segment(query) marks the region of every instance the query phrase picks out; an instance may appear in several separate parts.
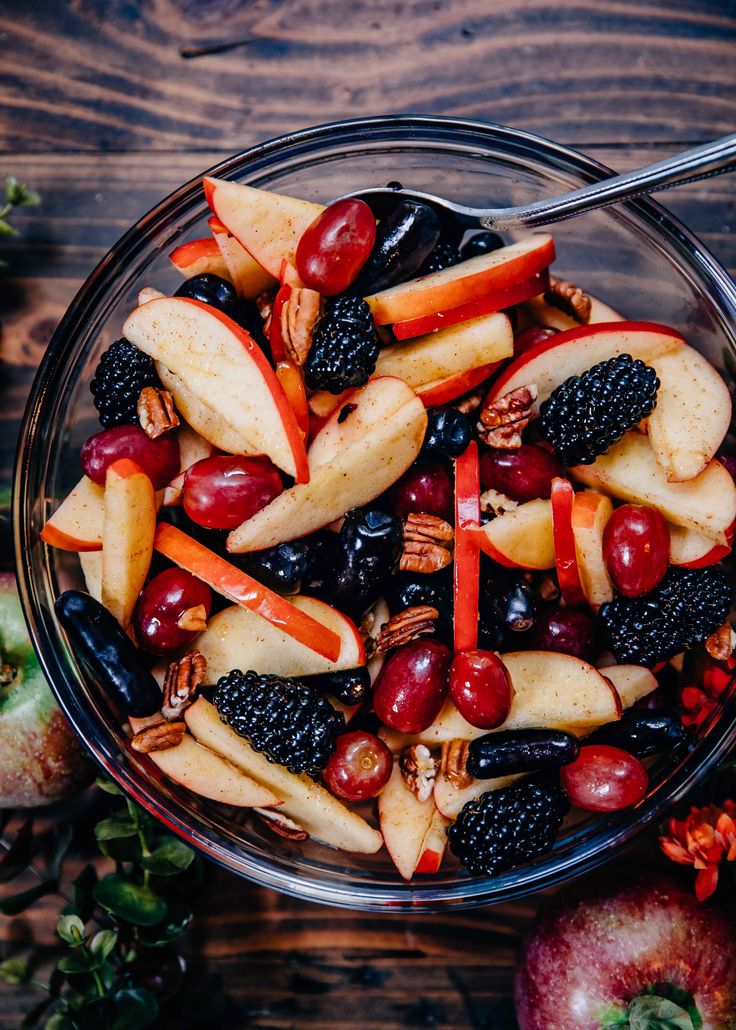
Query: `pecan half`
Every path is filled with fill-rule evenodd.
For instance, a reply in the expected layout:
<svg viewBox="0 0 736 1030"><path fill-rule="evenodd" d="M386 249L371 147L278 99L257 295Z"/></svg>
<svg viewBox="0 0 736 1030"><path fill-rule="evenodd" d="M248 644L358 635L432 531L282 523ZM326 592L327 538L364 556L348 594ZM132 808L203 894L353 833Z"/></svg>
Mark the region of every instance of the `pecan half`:
<svg viewBox="0 0 736 1030"><path fill-rule="evenodd" d="M563 312L581 324L587 324L590 318L591 308L591 298L581 288L570 282L550 277L548 290L544 294L545 301Z"/></svg>
<svg viewBox="0 0 736 1030"><path fill-rule="evenodd" d="M253 810L269 829L279 836L292 840L303 840L308 839L309 835L304 829L295 822L284 815L265 808L254 808Z"/></svg>
<svg viewBox="0 0 736 1030"><path fill-rule="evenodd" d="M137 403L137 412L140 424L144 431L150 439L155 439L177 427L181 423L175 410L173 398L170 391L149 386L141 391Z"/></svg>
<svg viewBox="0 0 736 1030"><path fill-rule="evenodd" d="M467 771L467 765L470 745L468 741L459 739L442 742L438 773L453 783L460 790L472 784L473 778Z"/></svg>
<svg viewBox="0 0 736 1030"><path fill-rule="evenodd" d="M721 661L727 661L733 653L736 645L736 635L730 623L726 622L705 641L705 648L707 652L714 660Z"/></svg>
<svg viewBox="0 0 736 1030"><path fill-rule="evenodd" d="M191 651L169 665L164 679L162 713L165 719L172 720L180 718L182 713L192 704L198 688L203 681L206 673L206 659L199 651Z"/></svg>
<svg viewBox="0 0 736 1030"><path fill-rule="evenodd" d="M431 797L437 772L437 764L426 746L421 744L417 744L405 747L399 756L399 767L405 783L419 801L426 801Z"/></svg>
<svg viewBox="0 0 736 1030"><path fill-rule="evenodd" d="M446 567L451 561L451 549L454 536L454 531L451 525L437 516L420 513L410 513L404 524L404 541L400 564L400 570L418 573L432 573Z"/></svg>
<svg viewBox="0 0 736 1030"><path fill-rule="evenodd" d="M374 653L383 653L416 639L421 636L434 633L439 612L436 608L428 605L418 605L406 609L391 617L381 630L376 641Z"/></svg>
<svg viewBox="0 0 736 1030"><path fill-rule="evenodd" d="M501 492L494 489L488 489L480 495L480 509L482 513L498 516L515 509L519 506L518 502L510 498Z"/></svg>
<svg viewBox="0 0 736 1030"><path fill-rule="evenodd" d="M293 287L289 296L281 309L281 330L285 349L288 357L300 366L304 364L311 346L313 330L321 315L321 295L315 291L307 288Z"/></svg>
<svg viewBox="0 0 736 1030"><path fill-rule="evenodd" d="M175 721L162 721L149 726L141 730L132 738L131 745L133 749L141 753L147 754L152 752L166 750L178 746L182 741L187 728L186 724L183 720Z"/></svg>
<svg viewBox="0 0 736 1030"><path fill-rule="evenodd" d="M518 449L522 444L521 434L528 424L532 413L532 406L538 395L536 384L530 384L513 390L492 402L485 404L480 411L480 419L478 426L479 434L484 443L497 449Z"/></svg>

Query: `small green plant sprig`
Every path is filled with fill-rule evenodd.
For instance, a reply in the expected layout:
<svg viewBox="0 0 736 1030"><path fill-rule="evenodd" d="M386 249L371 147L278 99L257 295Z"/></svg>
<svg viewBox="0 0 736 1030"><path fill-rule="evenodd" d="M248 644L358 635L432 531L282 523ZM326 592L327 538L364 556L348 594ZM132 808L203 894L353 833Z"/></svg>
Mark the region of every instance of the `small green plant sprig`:
<svg viewBox="0 0 736 1030"><path fill-rule="evenodd" d="M98 787L115 798L111 810L93 829L101 853L113 863L113 869L100 878L93 865L87 865L72 883L55 930L65 951L46 982L35 976L33 956L14 955L0 964L0 979L11 985L34 984L47 994L25 1019L22 1027L44 1026L45 1030L99 1030L100 1025L113 1030L136 1030L156 1023L160 1013L159 996L142 983L157 975L157 954L163 958L158 966L170 966L172 945L193 919L187 899L197 892L202 867L191 848L160 829L156 822L124 796L114 784L98 780ZM68 828L59 833L55 847L40 871L36 870L39 884L0 900L0 914L17 915L43 895L60 892L63 861L72 837ZM31 821L26 821L0 862L0 882L8 882L26 870L36 860Z"/></svg>
<svg viewBox="0 0 736 1030"><path fill-rule="evenodd" d="M4 183L4 202L0 206L0 236L16 236L20 233L8 222L8 217L16 208L40 204L40 195L35 191L29 188L27 184L18 182L14 176L6 175ZM0 260L0 267L7 267L7 262Z"/></svg>

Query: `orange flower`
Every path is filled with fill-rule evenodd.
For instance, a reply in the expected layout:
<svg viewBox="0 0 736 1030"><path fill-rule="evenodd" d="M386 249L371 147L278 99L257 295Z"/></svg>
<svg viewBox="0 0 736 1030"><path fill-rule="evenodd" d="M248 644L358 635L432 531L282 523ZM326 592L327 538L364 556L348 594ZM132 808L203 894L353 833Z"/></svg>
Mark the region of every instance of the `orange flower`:
<svg viewBox="0 0 736 1030"><path fill-rule="evenodd" d="M699 900L703 901L715 891L718 881L720 861L736 861L736 802L727 799L722 806L711 805L701 808L692 807L689 816L684 820L670 819L667 835L660 837L660 845L666 856L678 864L691 865L697 870L695 892Z"/></svg>

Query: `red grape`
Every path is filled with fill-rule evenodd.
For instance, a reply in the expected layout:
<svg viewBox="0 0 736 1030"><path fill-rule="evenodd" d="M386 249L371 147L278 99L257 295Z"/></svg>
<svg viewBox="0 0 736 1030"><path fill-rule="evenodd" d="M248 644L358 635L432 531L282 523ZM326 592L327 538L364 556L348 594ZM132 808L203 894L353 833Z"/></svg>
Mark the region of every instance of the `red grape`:
<svg viewBox="0 0 736 1030"><path fill-rule="evenodd" d="M296 265L299 275L306 286L326 296L342 293L354 280L370 254L376 237L376 220L369 206L359 199L344 199L337 201L325 208L306 229L299 240L296 253Z"/></svg>
<svg viewBox="0 0 736 1030"><path fill-rule="evenodd" d="M167 433L155 439L150 439L140 426L130 424L105 429L89 438L83 446L79 456L84 474L99 485L104 487L107 467L119 458L130 458L149 476L156 490L162 489L176 477L180 470L179 444L175 433Z"/></svg>
<svg viewBox="0 0 736 1030"><path fill-rule="evenodd" d="M581 747L579 757L561 770L562 784L571 803L577 807L589 811L604 812L617 811L635 804L645 795L648 785L648 778L646 770L639 759L622 749L607 745L591 745Z"/></svg>
<svg viewBox="0 0 736 1030"><path fill-rule="evenodd" d="M447 696L449 685L449 672L452 656L448 648L439 642L431 639L419 639L394 651L384 664L374 687L374 708L379 719L389 727L405 733L418 733L430 726L439 713Z"/></svg>
<svg viewBox="0 0 736 1030"><path fill-rule="evenodd" d="M432 514L449 521L453 521L454 507L454 487L453 478L443 464L427 464L412 467L396 482L391 491L391 503L395 514L404 519L411 513Z"/></svg>
<svg viewBox="0 0 736 1030"><path fill-rule="evenodd" d="M592 662L597 655L597 635L594 621L588 613L579 609L555 606L544 611L539 615L527 638L530 648L572 655L585 661Z"/></svg>
<svg viewBox="0 0 736 1030"><path fill-rule="evenodd" d="M155 576L144 588L137 602L133 618L136 638L140 646L145 650L157 655L168 655L188 645L204 627L201 623L209 617L212 604L212 594L208 585L186 571L176 568L170 568ZM199 627L186 629L186 625L198 627ZM181 620L185 626L179 625Z"/></svg>
<svg viewBox="0 0 736 1030"><path fill-rule="evenodd" d="M359 801L375 797L383 790L391 775L393 762L391 753L387 745L374 734L364 731L350 731L339 736L336 741L335 749L323 773L325 784L334 795L348 801Z"/></svg>
<svg viewBox="0 0 736 1030"><path fill-rule="evenodd" d="M534 444L525 443L515 450L501 450L485 449L481 455L480 464L481 483L484 489L495 489L521 504L539 498L548 499L551 494L551 483L554 478L564 474L550 452L544 447Z"/></svg>
<svg viewBox="0 0 736 1030"><path fill-rule="evenodd" d="M516 338L514 344L514 352L515 356L522 354L534 347L551 336L556 335L557 330L551 327L540 325L533 325L520 333Z"/></svg>
<svg viewBox="0 0 736 1030"><path fill-rule="evenodd" d="M603 537L603 553L606 566L616 589L626 597L638 597L650 592L657 586L667 571L669 561L670 541L669 531L664 517L653 508L628 504L624 504L613 512L606 525Z"/></svg>
<svg viewBox="0 0 736 1030"><path fill-rule="evenodd" d="M283 491L283 485L278 471L268 458L221 455L217 455L199 460L187 470L184 481L183 494L183 506L186 513L194 522L207 528L227 530L237 527L269 503Z"/></svg>
<svg viewBox="0 0 736 1030"><path fill-rule="evenodd" d="M461 714L471 725L483 729L494 729L506 721L511 707L514 691L508 671L499 657L494 652L483 650L474 650L457 653L450 668L450 696Z"/></svg>

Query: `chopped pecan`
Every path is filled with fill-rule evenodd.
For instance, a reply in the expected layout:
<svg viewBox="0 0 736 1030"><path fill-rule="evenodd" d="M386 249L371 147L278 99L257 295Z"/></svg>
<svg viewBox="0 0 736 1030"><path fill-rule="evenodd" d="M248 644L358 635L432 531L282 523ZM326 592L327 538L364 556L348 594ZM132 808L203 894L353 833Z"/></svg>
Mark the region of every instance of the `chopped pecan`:
<svg viewBox="0 0 736 1030"><path fill-rule="evenodd" d="M459 739L442 742L438 773L450 781L460 790L472 784L473 778L467 771L467 765L470 745L468 741Z"/></svg>
<svg viewBox="0 0 736 1030"><path fill-rule="evenodd" d="M141 391L137 403L137 412L140 424L149 438L155 439L177 427L180 422L174 407L173 397L169 391L148 386Z"/></svg>
<svg viewBox="0 0 736 1030"><path fill-rule="evenodd" d="M400 646L427 634L433 634L440 611L430 605L418 605L406 609L391 617L381 630L377 639L374 653L384 653L392 648Z"/></svg>
<svg viewBox="0 0 736 1030"><path fill-rule="evenodd" d="M570 282L550 277L548 290L544 294L545 301L563 312L581 324L587 324L590 318L591 308L591 299L581 288Z"/></svg>
<svg viewBox="0 0 736 1030"><path fill-rule="evenodd" d="M708 654L716 661L727 661L733 653L736 646L736 635L730 623L726 622L705 641L705 648Z"/></svg>
<svg viewBox="0 0 736 1030"><path fill-rule="evenodd" d="M191 651L169 665L164 679L162 713L164 717L169 720L180 718L183 711L191 705L195 697L197 689L203 681L206 673L206 659L199 651Z"/></svg>
<svg viewBox="0 0 736 1030"><path fill-rule="evenodd" d="M407 746L402 750L399 760L399 767L403 778L408 788L412 791L419 801L426 801L431 797L437 772L437 765L428 748L421 744Z"/></svg>
<svg viewBox="0 0 736 1030"><path fill-rule="evenodd" d="M200 604L187 609L182 613L177 621L178 628L187 631L198 632L202 632L206 629L207 623L207 612L204 604Z"/></svg>
<svg viewBox="0 0 736 1030"><path fill-rule="evenodd" d="M463 414L469 415L478 409L481 405L483 398L483 392L476 392L465 397L453 406Z"/></svg>
<svg viewBox="0 0 736 1030"><path fill-rule="evenodd" d="M147 754L152 752L166 750L178 746L182 741L187 728L186 724L183 720L175 721L162 720L141 730L132 738L131 745L133 749L141 753Z"/></svg>
<svg viewBox="0 0 736 1030"><path fill-rule="evenodd" d="M270 829L279 836L296 841L308 839L309 835L304 829L295 822L284 815L265 808L254 808L253 810L268 827Z"/></svg>
<svg viewBox="0 0 736 1030"><path fill-rule="evenodd" d="M517 449L522 445L521 434L528 424L532 413L532 406L537 397L538 392L535 383L515 389L482 407L478 427L481 439L488 445L497 449Z"/></svg>
<svg viewBox="0 0 736 1030"><path fill-rule="evenodd" d="M494 489L488 489L480 495L480 508L481 512L497 516L501 515L518 507L518 503L501 492Z"/></svg>
<svg viewBox="0 0 736 1030"><path fill-rule="evenodd" d="M289 296L281 309L281 331L285 349L288 357L301 367L305 362L312 344L312 333L321 313L321 295L315 291L307 288L293 287Z"/></svg>
<svg viewBox="0 0 736 1030"><path fill-rule="evenodd" d="M454 533L452 526L437 516L420 513L410 513L404 525L404 541L400 564L400 570L418 573L431 573L446 567L451 561L451 550Z"/></svg>

